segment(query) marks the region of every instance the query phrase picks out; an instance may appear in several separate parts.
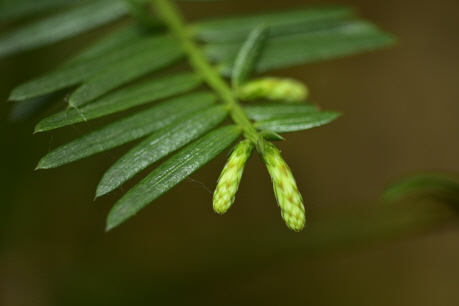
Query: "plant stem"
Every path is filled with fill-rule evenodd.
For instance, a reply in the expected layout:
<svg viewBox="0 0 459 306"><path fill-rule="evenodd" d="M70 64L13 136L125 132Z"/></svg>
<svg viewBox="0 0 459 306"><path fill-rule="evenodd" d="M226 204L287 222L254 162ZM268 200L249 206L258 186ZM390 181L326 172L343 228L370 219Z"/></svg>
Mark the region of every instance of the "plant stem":
<svg viewBox="0 0 459 306"><path fill-rule="evenodd" d="M233 121L237 124L242 127L244 136L248 139L255 145L259 142L260 136L235 98L231 89L219 74L214 67L212 67L199 47L195 43L187 30L184 20L181 13L172 1L168 0L151 0L156 12L161 16L163 20L171 30L176 37L181 41L182 47L189 59L190 64L209 86L216 92L219 97L230 109L230 114Z"/></svg>

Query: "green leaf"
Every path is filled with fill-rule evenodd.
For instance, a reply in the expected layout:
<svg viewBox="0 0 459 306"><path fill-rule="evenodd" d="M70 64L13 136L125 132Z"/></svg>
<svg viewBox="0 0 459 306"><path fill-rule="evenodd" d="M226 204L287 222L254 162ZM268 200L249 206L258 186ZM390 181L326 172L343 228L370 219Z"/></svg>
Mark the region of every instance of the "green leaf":
<svg viewBox="0 0 459 306"><path fill-rule="evenodd" d="M169 50L174 48L179 49L179 45L173 40L167 37L161 36L138 40L136 43L130 44L106 54L101 54L95 58L91 58L86 61L81 61L59 68L52 72L31 80L15 88L10 95L9 100L23 100L32 98L43 95L81 83L96 73L111 66L124 61L130 58L145 54L146 50L151 50L152 57L155 51L162 53L163 48Z"/></svg>
<svg viewBox="0 0 459 306"><path fill-rule="evenodd" d="M35 132L41 132L96 118L128 109L140 105L152 102L186 92L195 88L201 84L201 80L196 76L190 73L183 73L158 79L149 80L145 82L118 90L78 109L73 108L62 111L40 121L35 128Z"/></svg>
<svg viewBox="0 0 459 306"><path fill-rule="evenodd" d="M299 131L309 129L315 127L324 125L332 121L337 118L340 114L336 112L311 112L309 113L301 114L297 116L292 116L280 118L259 121L254 124L258 130L270 130L278 133Z"/></svg>
<svg viewBox="0 0 459 306"><path fill-rule="evenodd" d="M417 193L429 194L433 195L436 193L448 193L453 195L457 199L459 199L459 184L457 180L443 175L416 175L398 181L388 186L384 192L383 197L384 201L389 202L393 202L401 198L410 194Z"/></svg>
<svg viewBox="0 0 459 306"><path fill-rule="evenodd" d="M224 106L214 106L183 118L182 118L178 124L172 124L154 133L131 150L116 162L104 175L97 188L96 197L106 194L117 188L138 173L150 165L185 145L212 129L224 120L228 112Z"/></svg>
<svg viewBox="0 0 459 306"><path fill-rule="evenodd" d="M40 160L37 169L44 169L57 167L110 149L139 138L161 129L193 112L209 106L215 103L215 98L212 94L206 93L198 93L190 95L184 96L168 100L151 108L110 124L100 129L87 134L68 143L52 151Z"/></svg>
<svg viewBox="0 0 459 306"><path fill-rule="evenodd" d="M239 51L235 60L234 67L232 71L232 84L233 88L238 88L247 78L250 74L262 50L264 44L266 40L268 33L268 28L264 25L260 25L252 30L249 34L248 38L244 43Z"/></svg>
<svg viewBox="0 0 459 306"><path fill-rule="evenodd" d="M25 120L51 105L51 104L55 102L60 93L54 93L43 96L26 100L15 102L12 107L10 115L10 120L13 121Z"/></svg>
<svg viewBox="0 0 459 306"><path fill-rule="evenodd" d="M250 31L257 26L264 23L270 28L270 34L274 36L292 33L309 31L322 27L324 23L330 23L355 17L353 9L343 6L323 6L314 8L300 8L279 12L270 12L253 15L229 17L230 18L220 18L216 20L205 21L196 23L193 28L196 37L207 42L218 42L241 41L245 39Z"/></svg>
<svg viewBox="0 0 459 306"><path fill-rule="evenodd" d="M140 24L146 27L151 28L159 28L163 27L163 23L159 19L153 18L148 7L148 0L128 0L127 2L129 5L129 12L130 16L134 19Z"/></svg>
<svg viewBox="0 0 459 306"><path fill-rule="evenodd" d="M107 231L117 226L135 214L141 209L179 183L194 172L214 158L233 143L241 133L241 127L230 125L218 129L207 134L186 147L167 160L131 189L118 201L108 215L106 231Z"/></svg>
<svg viewBox="0 0 459 306"><path fill-rule="evenodd" d="M4 57L19 52L50 44L76 35L117 19L126 14L128 10L125 1L113 0L101 0L97 1L92 1L84 5L72 9L68 11L28 25L8 33L0 37L0 57Z"/></svg>
<svg viewBox="0 0 459 306"><path fill-rule="evenodd" d="M113 89L147 74L165 67L174 63L181 59L183 55L182 51L174 47L169 48L162 48L161 51L155 50L154 54L150 49L144 52L114 65L92 76L79 87L75 91L70 97L68 101L69 105L76 108L89 102L105 94Z"/></svg>
<svg viewBox="0 0 459 306"><path fill-rule="evenodd" d="M294 115L300 115L307 114L318 111L315 105L311 104L274 104L270 104L248 105L244 107L244 109L248 117L256 121L277 118L288 117Z"/></svg>
<svg viewBox="0 0 459 306"><path fill-rule="evenodd" d="M96 41L79 54L65 63L67 65L97 57L101 59L108 54L116 50L125 48L142 40L147 38L155 33L155 31L146 28L137 24L132 24L123 27Z"/></svg>
<svg viewBox="0 0 459 306"><path fill-rule="evenodd" d="M286 139L282 137L282 136L272 131L266 130L260 132L261 136L267 140L274 141L282 141Z"/></svg>
<svg viewBox="0 0 459 306"><path fill-rule="evenodd" d="M6 1L4 0L3 3L0 3L0 21L3 22L14 21L14 20L30 16L36 14L49 11L49 10L58 8L72 4L72 3L81 2L81 0L19 0L14 0Z"/></svg>
<svg viewBox="0 0 459 306"><path fill-rule="evenodd" d="M372 31L376 28L367 22L357 20L355 21L339 21L341 22L332 21L329 25L327 21L323 27L311 30L298 32L299 33L292 33L279 36L275 36L270 33L266 44L266 48L272 48L283 43L287 42L291 43L292 41L300 43L306 39L333 37L343 37L343 35L349 35L349 28L353 34L356 30L363 31L368 31L369 27ZM217 61L226 61L230 59L234 59L243 43L240 41L229 41L231 42L217 43L210 43L205 46L205 52L210 59Z"/></svg>
<svg viewBox="0 0 459 306"><path fill-rule="evenodd" d="M394 43L395 39L393 35L389 34L378 29L374 26L366 22L359 21L343 23L336 27L316 32L304 33L275 37L268 40L262 54L257 62L255 70L261 72L279 68L283 68L301 64L317 62L341 57L388 46ZM206 46L206 53L208 57L221 63L221 72L226 75L230 76L236 56L241 44L239 43L229 43L225 44L215 44Z"/></svg>

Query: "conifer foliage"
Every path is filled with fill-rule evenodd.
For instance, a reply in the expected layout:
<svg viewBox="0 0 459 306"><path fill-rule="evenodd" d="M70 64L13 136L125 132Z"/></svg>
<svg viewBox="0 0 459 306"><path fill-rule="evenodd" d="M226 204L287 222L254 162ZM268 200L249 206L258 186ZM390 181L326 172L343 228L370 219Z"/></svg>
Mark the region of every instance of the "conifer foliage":
<svg viewBox="0 0 459 306"><path fill-rule="evenodd" d="M265 163L273 181L274 191L287 227L299 232L305 224L305 211L302 199L290 170L272 141L284 140L280 133L300 131L327 124L339 116L338 112L321 110L307 99L309 90L301 81L276 77L254 78L258 73L342 57L389 46L394 42L394 37L355 15L354 9L344 6L317 6L239 16L221 17L188 24L173 0L8 0L0 3L0 22L5 24L36 15L41 17L0 34L0 58L71 38L109 23L124 19L120 26L56 68L17 86L8 99L14 101L13 114L14 118L24 118L36 112L42 105L54 100L56 93L67 91L67 108L38 122L34 132L43 132L87 121L147 104L138 112L123 117L53 150L39 161L37 169L54 168L116 147L138 139L144 139L110 167L102 178L96 190L97 197L111 192L157 161L163 162L121 198L108 215L107 230L114 228L132 216L232 145L237 143L221 175L214 198L214 209L223 214L233 203L245 164L255 150ZM174 66L182 68L164 70Z"/></svg>

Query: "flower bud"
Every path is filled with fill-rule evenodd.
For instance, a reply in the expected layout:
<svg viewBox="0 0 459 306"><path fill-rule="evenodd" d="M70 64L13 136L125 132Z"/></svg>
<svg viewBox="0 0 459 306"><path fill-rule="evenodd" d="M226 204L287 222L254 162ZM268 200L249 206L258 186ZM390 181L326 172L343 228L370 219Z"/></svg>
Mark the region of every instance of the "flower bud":
<svg viewBox="0 0 459 306"><path fill-rule="evenodd" d="M246 162L251 156L253 149L253 145L249 140L244 140L237 144L233 150L219 178L213 198L213 207L215 212L222 214L226 212L230 208L234 201L236 192L237 192L242 175Z"/></svg>
<svg viewBox="0 0 459 306"><path fill-rule="evenodd" d="M290 229L294 231L301 231L306 223L305 215L305 209L303 205L302 197L298 190L295 180L288 166L282 158L278 149L270 143L267 142L264 153L263 158L271 177L276 198L281 210L282 217Z"/></svg>
<svg viewBox="0 0 459 306"><path fill-rule="evenodd" d="M308 96L308 88L302 83L296 80L289 78L282 78L268 77L266 78L262 78L250 81L244 84L239 88L238 97L242 100L247 101L261 99L265 99L275 101L281 101L291 103L303 102Z"/></svg>

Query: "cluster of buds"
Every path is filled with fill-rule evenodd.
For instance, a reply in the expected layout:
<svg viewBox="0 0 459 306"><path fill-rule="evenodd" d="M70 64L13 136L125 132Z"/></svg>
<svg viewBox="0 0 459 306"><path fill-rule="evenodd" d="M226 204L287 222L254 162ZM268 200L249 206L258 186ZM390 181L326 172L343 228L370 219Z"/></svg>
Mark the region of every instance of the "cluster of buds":
<svg viewBox="0 0 459 306"><path fill-rule="evenodd" d="M277 202L281 210L281 214L288 227L294 231L300 231L304 228L306 220L302 197L298 190L295 180L288 166L282 158L278 149L272 143L263 142L260 146L263 146L263 150L258 149L261 155L271 177ZM219 178L213 198L213 209L219 214L223 214L230 208L234 201L246 162L251 156L254 146L249 140L244 140L235 146Z"/></svg>
<svg viewBox="0 0 459 306"><path fill-rule="evenodd" d="M289 78L266 77L246 82L238 89L238 97L242 100L246 101L262 99L291 103L298 103L306 100L308 96L308 89L304 84L299 81Z"/></svg>
<svg viewBox="0 0 459 306"><path fill-rule="evenodd" d="M237 144L231 153L229 158L219 178L213 198L213 207L216 213L223 214L230 208L234 201L236 192L237 192L242 175L246 162L251 156L254 146L249 140L244 140Z"/></svg>
<svg viewBox="0 0 459 306"><path fill-rule="evenodd" d="M282 158L279 150L275 146L270 143L266 143L263 154L263 158L271 177L273 184L274 192L279 206L280 206L282 218L283 218L289 228L294 231L300 231L304 228L306 220L302 197L298 190L295 180L288 166Z"/></svg>

